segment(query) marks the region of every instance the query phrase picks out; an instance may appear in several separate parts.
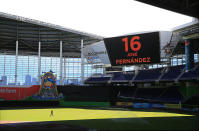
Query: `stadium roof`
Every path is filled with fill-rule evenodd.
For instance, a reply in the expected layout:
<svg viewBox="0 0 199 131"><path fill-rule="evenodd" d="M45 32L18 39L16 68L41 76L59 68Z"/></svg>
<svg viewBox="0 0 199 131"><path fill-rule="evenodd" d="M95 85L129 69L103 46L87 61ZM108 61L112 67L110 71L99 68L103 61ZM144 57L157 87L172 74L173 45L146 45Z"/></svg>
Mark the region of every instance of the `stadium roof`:
<svg viewBox="0 0 199 131"><path fill-rule="evenodd" d="M199 6L199 1L197 0L135 0L137 1L145 3L151 5L165 9L179 13L190 16L194 17L199 18L198 12Z"/></svg>
<svg viewBox="0 0 199 131"><path fill-rule="evenodd" d="M199 6L199 1L197 0L135 0L137 1L151 5L168 10L182 14L190 16L197 18L199 18L198 12ZM184 40L182 39L187 38L185 39L190 39L193 45L193 53L199 53L199 45L197 44L199 41L199 23L197 19L196 20L187 24L182 25L173 29L173 32L178 32L179 34L182 38L177 44L172 54L173 55L181 54L185 54Z"/></svg>
<svg viewBox="0 0 199 131"><path fill-rule="evenodd" d="M192 22L192 24L191 25L187 25L186 27L186 24L183 28L183 26L177 27L172 31L175 32L179 33L179 35L180 35L182 39L179 41L174 50L173 55L180 54L185 54L184 38L185 39L187 39L191 40L192 46L192 50L194 54L198 54L199 52L199 43L198 45L199 39L199 23L197 22Z"/></svg>
<svg viewBox="0 0 199 131"><path fill-rule="evenodd" d="M99 41L103 39L103 37L92 34L87 33L78 31L71 29L65 28L60 26L39 21L22 17L14 15L12 15L0 12L0 52L9 52L14 55L16 48L16 41L18 38L19 44L19 54L28 55L37 55L38 49L38 43L40 40L41 44L41 55L43 56L47 56L51 55L55 56L59 56L60 46L60 41L64 42L63 43L63 56L67 57L68 56L76 56L74 57L80 56L80 52L81 42L82 38L84 41L84 45L88 45Z"/></svg>

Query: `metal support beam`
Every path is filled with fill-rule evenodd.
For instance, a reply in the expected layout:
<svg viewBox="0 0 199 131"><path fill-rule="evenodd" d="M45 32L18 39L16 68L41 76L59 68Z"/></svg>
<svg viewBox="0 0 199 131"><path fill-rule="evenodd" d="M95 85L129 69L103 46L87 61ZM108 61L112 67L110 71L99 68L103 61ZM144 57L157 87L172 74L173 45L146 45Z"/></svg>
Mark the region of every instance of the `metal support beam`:
<svg viewBox="0 0 199 131"><path fill-rule="evenodd" d="M52 55L51 58L50 67L50 71L51 69L53 72L52 67Z"/></svg>
<svg viewBox="0 0 199 131"><path fill-rule="evenodd" d="M101 68L103 69L103 75L106 75L106 67Z"/></svg>
<svg viewBox="0 0 199 131"><path fill-rule="evenodd" d="M40 84L41 76L41 54L40 56L41 50L41 42L39 40L38 47L38 84Z"/></svg>
<svg viewBox="0 0 199 131"><path fill-rule="evenodd" d="M177 62L176 60L177 64L178 66L178 54L177 53L176 58Z"/></svg>
<svg viewBox="0 0 199 131"><path fill-rule="evenodd" d="M64 74L63 85L66 78L66 58L64 56Z"/></svg>
<svg viewBox="0 0 199 131"><path fill-rule="evenodd" d="M29 76L29 54L28 56L28 72L27 70Z"/></svg>
<svg viewBox="0 0 199 131"><path fill-rule="evenodd" d="M184 36L183 39L195 39L199 38L199 33L195 33L187 36Z"/></svg>
<svg viewBox="0 0 199 131"><path fill-rule="evenodd" d="M185 64L185 69L187 73L189 71L193 68L194 64L194 55L192 49L193 51L191 41L187 39L184 39L185 43L185 56L186 60L185 58L186 63Z"/></svg>
<svg viewBox="0 0 199 131"><path fill-rule="evenodd" d="M83 52L84 54L83 49L83 38L81 41L81 84L85 83L84 82L84 55Z"/></svg>
<svg viewBox="0 0 199 131"><path fill-rule="evenodd" d="M62 56L62 41L60 41L60 85L63 85L62 72L62 63L63 65Z"/></svg>
<svg viewBox="0 0 199 131"><path fill-rule="evenodd" d="M197 62L199 62L199 54L197 54Z"/></svg>
<svg viewBox="0 0 199 131"><path fill-rule="evenodd" d="M140 67L139 66L135 66L134 65L135 75L138 75Z"/></svg>
<svg viewBox="0 0 199 131"><path fill-rule="evenodd" d="M5 76L5 72L6 64L6 55L4 53L4 72L3 76Z"/></svg>
<svg viewBox="0 0 199 131"><path fill-rule="evenodd" d="M31 76L29 74L29 54L28 57L28 67L27 72L28 72L25 79L26 79L26 85L31 85Z"/></svg>
<svg viewBox="0 0 199 131"><path fill-rule="evenodd" d="M16 42L16 50L15 63L15 85L17 85L17 74L18 60L18 39Z"/></svg>

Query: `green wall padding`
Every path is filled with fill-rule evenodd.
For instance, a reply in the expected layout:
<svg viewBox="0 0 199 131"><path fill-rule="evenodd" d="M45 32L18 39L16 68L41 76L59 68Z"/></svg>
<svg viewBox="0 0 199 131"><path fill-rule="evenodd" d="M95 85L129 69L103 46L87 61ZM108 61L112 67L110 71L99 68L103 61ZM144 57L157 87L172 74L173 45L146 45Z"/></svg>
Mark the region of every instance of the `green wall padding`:
<svg viewBox="0 0 199 131"><path fill-rule="evenodd" d="M187 87L185 86L180 88L180 90L185 97L190 97L195 95L199 95L199 86L197 85L192 85L188 86Z"/></svg>

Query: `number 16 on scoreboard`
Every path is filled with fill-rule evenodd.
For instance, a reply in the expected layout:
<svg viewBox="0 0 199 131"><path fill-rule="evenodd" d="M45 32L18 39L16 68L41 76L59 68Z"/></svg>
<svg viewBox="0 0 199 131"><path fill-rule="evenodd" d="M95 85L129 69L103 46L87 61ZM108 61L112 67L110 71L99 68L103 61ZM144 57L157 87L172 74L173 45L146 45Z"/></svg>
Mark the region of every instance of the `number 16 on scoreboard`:
<svg viewBox="0 0 199 131"><path fill-rule="evenodd" d="M130 48L131 50L136 52L140 50L141 48L141 43L138 41L134 41L136 40L140 40L140 37L138 36L133 36L130 41ZM125 52L128 52L129 50L129 48L128 37L124 37L122 40L125 44Z"/></svg>

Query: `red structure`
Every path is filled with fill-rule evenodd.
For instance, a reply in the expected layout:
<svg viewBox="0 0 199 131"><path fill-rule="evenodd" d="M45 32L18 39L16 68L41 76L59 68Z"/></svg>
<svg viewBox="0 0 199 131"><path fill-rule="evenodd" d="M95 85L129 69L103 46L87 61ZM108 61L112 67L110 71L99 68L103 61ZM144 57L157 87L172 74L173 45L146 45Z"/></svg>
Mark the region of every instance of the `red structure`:
<svg viewBox="0 0 199 131"><path fill-rule="evenodd" d="M18 86L12 87L0 87L0 99L7 100L24 100L26 97L31 96L39 92L40 86L41 85L33 85L29 87L19 87L21 86L17 87Z"/></svg>

